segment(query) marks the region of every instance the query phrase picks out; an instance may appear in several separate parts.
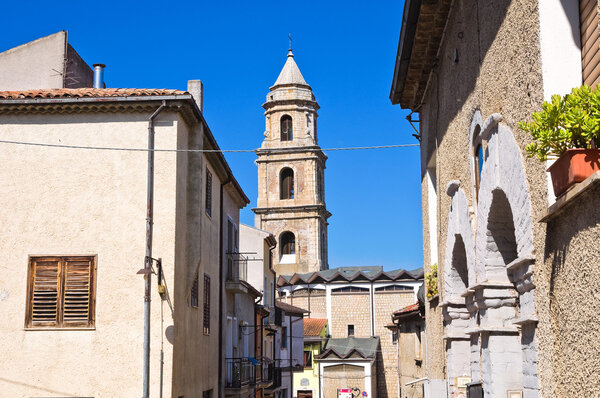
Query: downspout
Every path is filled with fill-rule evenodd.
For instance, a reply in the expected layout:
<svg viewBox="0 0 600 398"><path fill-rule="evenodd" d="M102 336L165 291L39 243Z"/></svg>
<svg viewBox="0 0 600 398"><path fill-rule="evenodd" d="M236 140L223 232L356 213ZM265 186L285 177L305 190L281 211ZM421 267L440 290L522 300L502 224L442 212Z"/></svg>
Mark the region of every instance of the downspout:
<svg viewBox="0 0 600 398"><path fill-rule="evenodd" d="M375 315L374 310L374 286L373 282L371 282L370 295L371 315L371 336L374 337L375 335L375 330L374 319Z"/></svg>
<svg viewBox="0 0 600 398"><path fill-rule="evenodd" d="M150 117L148 121L148 155L147 196L146 235L146 244L143 273L145 280L144 309L144 325L143 368L143 398L149 398L150 364L150 312L151 290L152 254L153 218L153 199L154 177L154 120L166 106L166 102L164 99L158 108Z"/></svg>
<svg viewBox="0 0 600 398"><path fill-rule="evenodd" d="M225 329L223 323L223 313L225 310L223 303L224 294L224 284L225 282L223 276L224 272L223 251L223 194L224 186L230 182L230 176L220 185L219 208L219 301L220 305L219 316L219 348L218 373L218 385L219 397L224 396L223 391L223 357L224 353L223 338L223 332Z"/></svg>
<svg viewBox="0 0 600 398"><path fill-rule="evenodd" d="M293 357L293 331L292 316L288 314L288 318L290 331L289 335L290 343L289 347L290 347L289 351L290 379L290 394L293 395L293 361L292 363Z"/></svg>

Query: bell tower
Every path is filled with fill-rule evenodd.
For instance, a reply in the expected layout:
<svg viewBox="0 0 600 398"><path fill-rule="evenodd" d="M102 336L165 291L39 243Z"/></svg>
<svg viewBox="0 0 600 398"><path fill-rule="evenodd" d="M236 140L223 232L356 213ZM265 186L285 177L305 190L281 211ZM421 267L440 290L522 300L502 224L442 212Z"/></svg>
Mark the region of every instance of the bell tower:
<svg viewBox="0 0 600 398"><path fill-rule="evenodd" d="M261 148L257 150L258 180L258 195L257 208L253 209L255 213L255 227L272 233L276 237L278 245L274 252L273 265L278 274L304 273L328 269L327 234L328 218L332 215L326 210L324 188L324 171L327 158L318 145L317 128L317 111L319 107L311 88L305 81L294 59L294 56L290 48L285 64L274 85L270 87L266 102L262 105L265 110L266 128Z"/></svg>

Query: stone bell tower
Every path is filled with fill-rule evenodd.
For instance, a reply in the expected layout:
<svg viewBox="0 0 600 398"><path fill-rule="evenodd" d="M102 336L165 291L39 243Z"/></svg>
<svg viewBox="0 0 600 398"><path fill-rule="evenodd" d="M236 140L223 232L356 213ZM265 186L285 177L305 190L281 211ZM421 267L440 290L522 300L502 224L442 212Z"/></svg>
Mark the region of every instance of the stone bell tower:
<svg viewBox="0 0 600 398"><path fill-rule="evenodd" d="M294 59L291 48L284 66L275 83L270 89L266 102L262 105L265 110L266 124L262 146L257 150L258 180L258 202L255 210L255 227L274 233L278 243L273 258L273 266L278 274L290 275L294 273L304 273L328 269L327 232L328 218L332 215L326 210L324 188L324 175L326 156L318 145L317 130L317 111L319 107L310 87L305 81Z"/></svg>

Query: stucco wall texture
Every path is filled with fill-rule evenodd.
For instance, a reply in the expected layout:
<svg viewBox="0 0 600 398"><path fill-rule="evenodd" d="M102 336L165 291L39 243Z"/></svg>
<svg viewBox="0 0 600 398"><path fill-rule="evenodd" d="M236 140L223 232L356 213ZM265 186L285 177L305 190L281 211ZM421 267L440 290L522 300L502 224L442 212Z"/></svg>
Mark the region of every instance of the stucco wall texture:
<svg viewBox="0 0 600 398"><path fill-rule="evenodd" d="M538 222L548 209L548 192L545 165L534 158L527 158L523 149L530 140L529 136L517 127L517 121L529 119L531 113L540 109L543 98L542 66L540 60L538 1L531 0L482 2L470 0L457 0L451 13L438 67L432 73L429 89L420 112L421 127L425 138L422 147L422 166L432 161L437 165L438 251L442 260L446 249L446 234L451 198L443 192L450 181L459 180L475 217L469 144L469 127L476 109L480 110L484 120L495 112L502 115L502 124L510 129L521 152L521 164L524 170L531 208L525 210L530 211L534 252L535 311L539 321L536 334L540 397L569 396L594 396L600 388L599 379L589 375L598 365L596 356L589 353L600 350L595 325L598 321L597 308L590 298L596 297L600 278L594 270L598 249L593 241L599 230L598 223L599 218L590 196L579 200L568 212L546 225ZM429 378L444 378L445 367L442 315L434 299L427 307L427 370ZM429 267L428 212L426 175L423 167L423 205L425 268ZM444 271L439 267L440 303L444 300ZM575 276L584 273L585 283Z"/></svg>
<svg viewBox="0 0 600 398"><path fill-rule="evenodd" d="M147 154L142 152L93 151L19 146L6 151L0 172L4 193L0 199L0 220L5 227L0 242L7 271L0 282L0 309L7 318L0 327L0 340L11 343L3 345L0 386L1 395L16 397L45 396L83 396L106 397L139 395L142 387L142 360L144 285L143 277L135 273L144 265L145 239ZM203 196L202 183L197 171L205 162L201 155L193 156L157 153L155 157L155 179L153 256L162 258L166 281L176 312L172 313L168 305L164 304L164 335L161 331L161 306L153 278L151 325L150 389L152 396L159 396L161 333L164 343L163 396L201 396L203 390L217 389L217 367L196 366L208 358L218 361L218 345L218 234L214 233L215 244L209 250L207 232L197 200ZM97 255L95 330L23 330L27 283L27 257L33 255ZM144 147L147 143L147 113L82 113L78 114L22 115L2 115L0 135L3 139L93 146ZM185 124L176 112L162 111L156 126L156 148L202 147L202 132ZM191 309L187 293L196 269L212 275L211 302L216 304L210 318L214 332L207 336L202 334L202 310Z"/></svg>

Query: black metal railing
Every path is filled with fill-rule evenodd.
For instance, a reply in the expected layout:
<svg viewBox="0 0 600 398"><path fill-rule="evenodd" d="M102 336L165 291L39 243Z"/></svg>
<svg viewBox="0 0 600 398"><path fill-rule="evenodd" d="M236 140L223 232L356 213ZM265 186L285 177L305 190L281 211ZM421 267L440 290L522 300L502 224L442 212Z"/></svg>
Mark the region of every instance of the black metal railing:
<svg viewBox="0 0 600 398"><path fill-rule="evenodd" d="M248 358L225 358L226 366L226 388L240 388L245 385L256 383L256 365L251 362Z"/></svg>
<svg viewBox="0 0 600 398"><path fill-rule="evenodd" d="M227 281L237 282L240 281L247 281L247 270L248 258L240 253L233 252L231 253L227 253Z"/></svg>
<svg viewBox="0 0 600 398"><path fill-rule="evenodd" d="M270 388L274 389L280 387L282 383L282 374L281 361L279 360L273 360L272 365L269 369L269 376L272 381L272 384Z"/></svg>
<svg viewBox="0 0 600 398"><path fill-rule="evenodd" d="M273 378L273 374L274 362L267 358L263 358L263 360L260 365L259 374L261 376L257 376L257 378L260 377L260 381L264 383L268 383L272 382Z"/></svg>

